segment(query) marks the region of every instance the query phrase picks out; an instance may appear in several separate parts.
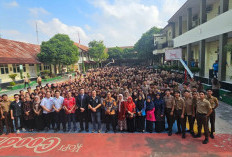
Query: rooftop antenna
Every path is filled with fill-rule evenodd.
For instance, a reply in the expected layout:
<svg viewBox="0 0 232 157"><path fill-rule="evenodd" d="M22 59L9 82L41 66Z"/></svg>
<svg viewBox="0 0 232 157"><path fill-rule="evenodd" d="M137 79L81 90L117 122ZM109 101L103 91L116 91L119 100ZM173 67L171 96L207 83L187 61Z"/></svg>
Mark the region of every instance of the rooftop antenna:
<svg viewBox="0 0 232 157"><path fill-rule="evenodd" d="M39 41L38 32L37 21L36 23L36 30L37 42L38 46L39 45Z"/></svg>

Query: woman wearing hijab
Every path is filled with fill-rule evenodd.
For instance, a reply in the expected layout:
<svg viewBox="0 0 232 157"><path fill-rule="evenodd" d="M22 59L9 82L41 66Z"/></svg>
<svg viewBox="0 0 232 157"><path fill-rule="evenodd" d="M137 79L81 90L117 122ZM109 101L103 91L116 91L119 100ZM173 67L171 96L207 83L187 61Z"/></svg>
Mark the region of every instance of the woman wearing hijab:
<svg viewBox="0 0 232 157"><path fill-rule="evenodd" d="M139 94L138 100L136 102L136 127L139 132L144 132L145 130L145 117L146 113L145 111L146 107L144 101L141 94L140 96Z"/></svg>
<svg viewBox="0 0 232 157"><path fill-rule="evenodd" d="M34 120L35 124L35 128L38 132L39 131L43 130L43 124L42 111L42 107L40 106L41 100L40 102L40 97L37 95L34 97L33 108L35 115L34 117L35 121Z"/></svg>
<svg viewBox="0 0 232 157"><path fill-rule="evenodd" d="M146 131L152 133L153 131L153 121L154 123L156 119L155 118L155 113L154 115L155 109L155 107L153 102L152 101L150 96L148 96L146 101L144 102L144 106L146 106Z"/></svg>
<svg viewBox="0 0 232 157"><path fill-rule="evenodd" d="M125 131L127 130L126 115L126 103L123 99L123 95L121 94L119 94L118 101L117 100L118 114L118 123L119 131Z"/></svg>
<svg viewBox="0 0 232 157"><path fill-rule="evenodd" d="M133 101L132 97L130 96L129 96L126 103L127 119L127 123L128 131L130 132L134 132L135 130L135 126L134 122L135 123L134 119L135 115L135 109L136 107L134 102Z"/></svg>
<svg viewBox="0 0 232 157"><path fill-rule="evenodd" d="M155 120L156 118L155 126L155 130L156 132L160 132L164 131L165 127L165 120L164 113L165 103L163 99L161 97L159 93L157 93L156 98L155 102L154 100L155 110Z"/></svg>

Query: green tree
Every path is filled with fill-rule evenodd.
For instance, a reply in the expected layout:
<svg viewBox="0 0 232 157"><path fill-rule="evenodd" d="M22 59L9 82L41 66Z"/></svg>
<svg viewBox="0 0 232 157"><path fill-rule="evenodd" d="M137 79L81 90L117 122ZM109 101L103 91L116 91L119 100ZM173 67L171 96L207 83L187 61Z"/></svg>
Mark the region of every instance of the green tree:
<svg viewBox="0 0 232 157"><path fill-rule="evenodd" d="M124 50L123 48L123 53L122 58L127 59L137 59L138 58L137 53L134 49L135 48L125 48Z"/></svg>
<svg viewBox="0 0 232 157"><path fill-rule="evenodd" d="M56 35L52 37L49 41L45 42L42 42L41 47L41 52L37 55L40 61L47 64L53 64L55 73L56 75L56 66L59 65L59 73L60 71L60 67L64 65L69 65L73 64L77 62L79 58L79 54L77 46L75 46L73 41L71 40L70 39L68 35L62 34L56 34Z"/></svg>
<svg viewBox="0 0 232 157"><path fill-rule="evenodd" d="M110 48L108 49L109 59L122 59L123 53L123 49L119 47L112 47L114 48Z"/></svg>
<svg viewBox="0 0 232 157"><path fill-rule="evenodd" d="M102 63L102 61L106 60L109 56L107 52L105 50L106 48L103 42L104 41L98 41L94 40L90 42L89 41L88 47L89 45L89 51L88 51L91 58L93 58L93 60L99 63Z"/></svg>
<svg viewBox="0 0 232 157"><path fill-rule="evenodd" d="M142 37L138 40L134 46L135 51L139 52L138 53L138 57L140 58L147 59L151 59L153 57L153 53L152 53L154 49L154 39L153 35L156 34L160 33L160 29L156 27L152 27L152 28L142 35Z"/></svg>

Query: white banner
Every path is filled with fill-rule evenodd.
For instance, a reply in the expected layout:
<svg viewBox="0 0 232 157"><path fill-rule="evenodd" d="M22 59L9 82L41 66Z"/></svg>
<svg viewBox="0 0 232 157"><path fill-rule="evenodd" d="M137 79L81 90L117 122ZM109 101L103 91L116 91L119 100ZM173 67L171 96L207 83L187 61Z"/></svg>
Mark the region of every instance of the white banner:
<svg viewBox="0 0 232 157"><path fill-rule="evenodd" d="M165 55L165 59L166 61L171 60L177 60L182 59L182 49L169 49L171 50L166 50Z"/></svg>

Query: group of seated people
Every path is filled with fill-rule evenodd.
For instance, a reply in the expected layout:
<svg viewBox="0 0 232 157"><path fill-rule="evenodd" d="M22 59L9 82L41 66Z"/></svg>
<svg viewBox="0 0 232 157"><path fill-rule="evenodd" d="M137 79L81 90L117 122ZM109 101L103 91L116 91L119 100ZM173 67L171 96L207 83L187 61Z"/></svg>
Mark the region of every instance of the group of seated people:
<svg viewBox="0 0 232 157"><path fill-rule="evenodd" d="M44 87L38 86L33 90L29 86L26 92L22 90L17 94L14 94L14 101L10 101L7 95L3 94L0 98L0 133L2 136L5 125L5 134L24 131L35 132L52 130L55 132L61 131L61 124L63 132L76 132L78 122L80 127L78 131L80 133L84 131L89 132L89 123L91 122L92 133L96 132L101 133L105 122L105 133L109 132L111 125L113 133L120 132L139 132L144 133L161 132L168 131L168 136L171 136L174 122L176 121L178 131L175 134L182 134L182 138L186 138L186 122L189 121L189 132L194 137L201 137L201 130L203 124L205 137L204 144L208 143L209 131L208 120L211 124L210 138L214 138L215 126L215 110L218 106L218 99L212 95L213 91L208 88L207 93L203 90L201 84L192 79L190 82L183 82L183 74L176 74L165 71L156 71L142 67L111 67L107 68L100 68L91 70L87 72L86 76L77 73L73 79L71 78L67 81L59 83L48 84ZM193 125L197 119L198 132L194 133ZM165 130L165 122L167 122L167 127Z"/></svg>

